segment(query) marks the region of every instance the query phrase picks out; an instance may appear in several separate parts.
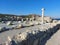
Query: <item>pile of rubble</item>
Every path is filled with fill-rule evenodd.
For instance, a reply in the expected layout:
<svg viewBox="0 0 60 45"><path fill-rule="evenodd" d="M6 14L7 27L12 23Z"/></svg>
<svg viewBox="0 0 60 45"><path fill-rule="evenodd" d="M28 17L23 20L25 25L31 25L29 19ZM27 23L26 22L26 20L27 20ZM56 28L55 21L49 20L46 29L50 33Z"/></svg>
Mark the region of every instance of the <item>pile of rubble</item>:
<svg viewBox="0 0 60 45"><path fill-rule="evenodd" d="M28 32L28 30L22 33L16 34L18 35L13 36L13 38L10 38L8 37L9 42L8 40L9 43L6 44L10 45L8 44L13 45L45 45L46 42L48 42L46 41L50 39L52 35L56 33L60 28L60 24L58 24L52 28L49 29L45 31L41 31L37 30L33 31L29 30Z"/></svg>

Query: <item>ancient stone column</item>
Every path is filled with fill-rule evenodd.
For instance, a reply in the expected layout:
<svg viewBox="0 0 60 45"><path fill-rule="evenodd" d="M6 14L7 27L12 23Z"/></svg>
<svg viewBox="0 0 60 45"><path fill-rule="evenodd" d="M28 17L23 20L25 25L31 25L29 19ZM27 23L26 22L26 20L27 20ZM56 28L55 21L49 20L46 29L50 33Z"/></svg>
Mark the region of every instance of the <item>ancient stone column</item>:
<svg viewBox="0 0 60 45"><path fill-rule="evenodd" d="M40 9L42 10L42 25L44 22L44 8Z"/></svg>

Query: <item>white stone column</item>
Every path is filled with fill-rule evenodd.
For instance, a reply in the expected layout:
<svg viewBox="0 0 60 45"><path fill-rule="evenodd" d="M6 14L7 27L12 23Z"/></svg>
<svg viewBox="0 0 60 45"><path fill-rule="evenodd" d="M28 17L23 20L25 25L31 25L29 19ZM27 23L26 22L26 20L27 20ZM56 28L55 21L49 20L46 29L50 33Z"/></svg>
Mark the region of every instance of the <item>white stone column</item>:
<svg viewBox="0 0 60 45"><path fill-rule="evenodd" d="M44 19L44 8L40 9L42 10L42 29L39 31L43 31L44 27L43 29Z"/></svg>
<svg viewBox="0 0 60 45"><path fill-rule="evenodd" d="M40 9L42 10L42 25L44 22L44 8Z"/></svg>

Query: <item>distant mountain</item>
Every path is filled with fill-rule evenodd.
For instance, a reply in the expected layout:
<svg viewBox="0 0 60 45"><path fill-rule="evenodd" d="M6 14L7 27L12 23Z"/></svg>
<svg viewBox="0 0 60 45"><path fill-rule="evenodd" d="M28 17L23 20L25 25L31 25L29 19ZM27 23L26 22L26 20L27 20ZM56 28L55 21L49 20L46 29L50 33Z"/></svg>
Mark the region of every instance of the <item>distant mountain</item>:
<svg viewBox="0 0 60 45"><path fill-rule="evenodd" d="M0 18L7 16L15 16L17 15L7 14L0 14Z"/></svg>

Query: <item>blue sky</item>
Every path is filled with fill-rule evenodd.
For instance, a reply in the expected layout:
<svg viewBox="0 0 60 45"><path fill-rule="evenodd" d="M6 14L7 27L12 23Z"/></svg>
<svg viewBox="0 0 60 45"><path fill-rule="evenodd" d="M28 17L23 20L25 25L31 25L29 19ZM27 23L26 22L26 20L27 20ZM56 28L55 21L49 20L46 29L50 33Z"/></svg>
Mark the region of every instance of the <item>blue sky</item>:
<svg viewBox="0 0 60 45"><path fill-rule="evenodd" d="M45 8L45 16L48 16L60 18L60 0L0 0L0 13L5 14L10 14L21 15L34 14L40 14L41 16L41 8Z"/></svg>

